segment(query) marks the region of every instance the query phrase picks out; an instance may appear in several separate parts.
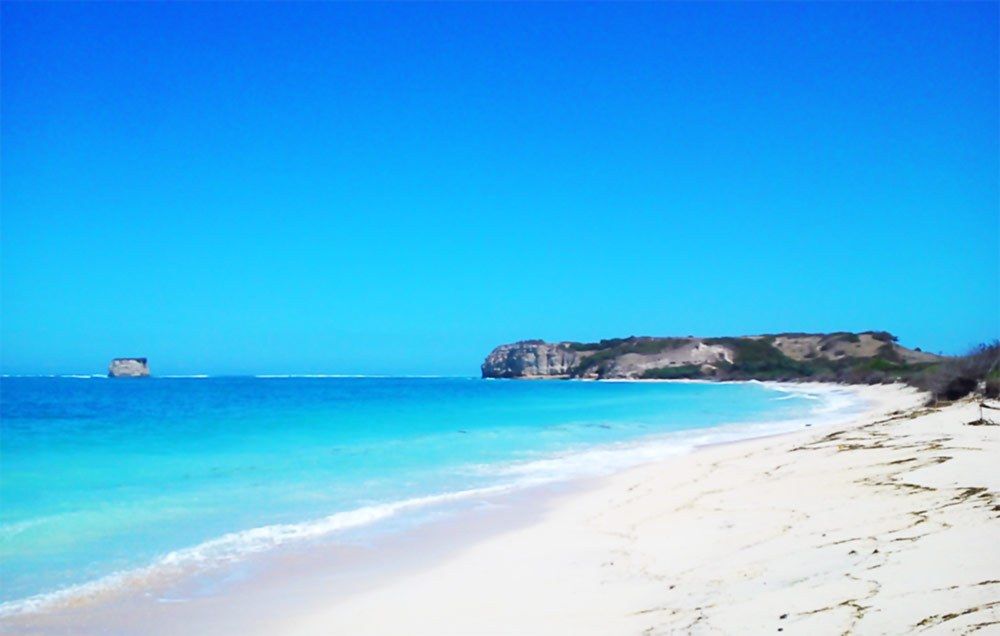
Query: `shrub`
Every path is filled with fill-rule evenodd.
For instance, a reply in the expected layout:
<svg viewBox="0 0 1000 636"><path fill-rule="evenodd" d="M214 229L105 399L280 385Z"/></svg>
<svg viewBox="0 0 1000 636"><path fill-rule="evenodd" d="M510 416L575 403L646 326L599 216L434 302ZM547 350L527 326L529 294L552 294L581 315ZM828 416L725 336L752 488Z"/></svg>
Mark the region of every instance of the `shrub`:
<svg viewBox="0 0 1000 636"><path fill-rule="evenodd" d="M607 349L611 348L625 341L625 339L617 338L615 339L603 339L599 342L583 343L577 343L575 342L567 344L570 348L576 351L591 351Z"/></svg>
<svg viewBox="0 0 1000 636"><path fill-rule="evenodd" d="M903 361L902 357L891 342L886 342L885 344L881 345L877 351L876 356L882 359L897 363L902 363Z"/></svg>
<svg viewBox="0 0 1000 636"><path fill-rule="evenodd" d="M698 366L692 365L681 365L683 366L655 368L644 371L640 377L644 379L690 379L704 376Z"/></svg>
<svg viewBox="0 0 1000 636"><path fill-rule="evenodd" d="M707 344L728 346L734 350L734 362L726 370L726 376L732 379L754 378L759 379L784 379L797 377L803 375L811 375L809 365L791 359L774 346L770 340L747 338L715 338L706 340Z"/></svg>
<svg viewBox="0 0 1000 636"><path fill-rule="evenodd" d="M819 349L822 351L828 351L836 344L841 342L852 343L856 343L860 342L860 335L850 332L837 332L825 337L820 341Z"/></svg>
<svg viewBox="0 0 1000 636"><path fill-rule="evenodd" d="M974 378L964 375L951 378L939 391L937 397L950 401L959 399L973 392L976 388L978 383Z"/></svg>
<svg viewBox="0 0 1000 636"><path fill-rule="evenodd" d="M994 378L986 380L984 391L984 397L991 399L1000 399L1000 379Z"/></svg>
<svg viewBox="0 0 1000 636"><path fill-rule="evenodd" d="M897 342L898 338L889 332L885 331L873 331L871 332L864 332L870 335L873 339L887 343Z"/></svg>
<svg viewBox="0 0 1000 636"><path fill-rule="evenodd" d="M944 363L932 366L924 373L912 378L911 383L920 388L930 391L934 399L951 401L962 398L976 390L980 382L985 382L989 391L995 390L988 387L1000 369L1000 340L977 346L967 355L951 359Z"/></svg>
<svg viewBox="0 0 1000 636"><path fill-rule="evenodd" d="M595 352L588 356L572 371L571 375L579 376L595 370L599 375L606 368L606 362L610 361L619 356L630 353L645 354L656 354L668 349L680 347L690 341L684 338L657 338L632 336L624 339L608 339L595 343L571 343L567 346L576 351L587 352Z"/></svg>

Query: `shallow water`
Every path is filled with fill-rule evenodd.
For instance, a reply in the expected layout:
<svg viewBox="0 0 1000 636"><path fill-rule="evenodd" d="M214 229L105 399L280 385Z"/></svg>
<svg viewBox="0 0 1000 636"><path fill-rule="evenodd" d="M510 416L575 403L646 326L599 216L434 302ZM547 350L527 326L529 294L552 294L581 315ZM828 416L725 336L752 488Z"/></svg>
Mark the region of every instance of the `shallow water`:
<svg viewBox="0 0 1000 636"><path fill-rule="evenodd" d="M0 562L3 614L36 608L58 590L82 591L171 568L208 567L285 544L360 528L431 505L585 475L595 475L689 449L694 445L786 430L792 421L820 409L844 408L829 395L778 391L758 384L546 382L491 381L468 378L206 377L189 378L108 379L81 377L3 377L0 407Z"/></svg>

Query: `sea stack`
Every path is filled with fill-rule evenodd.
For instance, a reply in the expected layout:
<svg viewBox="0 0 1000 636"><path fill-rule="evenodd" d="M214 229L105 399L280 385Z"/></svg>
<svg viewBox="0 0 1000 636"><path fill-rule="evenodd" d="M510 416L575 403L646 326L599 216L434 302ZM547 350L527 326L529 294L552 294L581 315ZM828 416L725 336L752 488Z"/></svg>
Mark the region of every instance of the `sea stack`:
<svg viewBox="0 0 1000 636"><path fill-rule="evenodd" d="M138 358L114 358L109 365L108 374L109 377L145 377L149 376L149 370L147 362L147 358L142 357Z"/></svg>

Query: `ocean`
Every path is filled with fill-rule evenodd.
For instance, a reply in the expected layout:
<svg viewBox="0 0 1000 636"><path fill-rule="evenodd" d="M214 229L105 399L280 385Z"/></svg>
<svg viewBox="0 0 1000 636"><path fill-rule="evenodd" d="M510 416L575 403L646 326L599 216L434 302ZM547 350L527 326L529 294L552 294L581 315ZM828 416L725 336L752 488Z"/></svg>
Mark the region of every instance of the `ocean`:
<svg viewBox="0 0 1000 636"><path fill-rule="evenodd" d="M99 590L140 583L151 576L200 572L281 546L310 540L336 541L340 532L358 532L388 519L403 526L427 507L586 476L595 476L689 450L698 445L780 432L803 426L805 418L833 417L860 408L848 392L770 386L756 383L508 381L467 378L381 378L324 376L204 377L112 379L96 376L3 377L0 388L0 616L35 611Z"/></svg>

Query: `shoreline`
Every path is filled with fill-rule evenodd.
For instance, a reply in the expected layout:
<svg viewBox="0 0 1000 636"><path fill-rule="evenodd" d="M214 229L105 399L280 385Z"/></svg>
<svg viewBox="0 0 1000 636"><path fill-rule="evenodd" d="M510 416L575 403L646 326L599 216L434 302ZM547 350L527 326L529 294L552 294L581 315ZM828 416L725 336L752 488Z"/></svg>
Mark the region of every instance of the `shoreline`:
<svg viewBox="0 0 1000 636"><path fill-rule="evenodd" d="M598 455L597 459L607 460L612 455L627 455L663 445L668 447L663 454L669 456L690 450L701 443L696 440L702 435L733 435L736 440L774 434L774 429L783 430L797 426L804 419L798 417L728 422L723 421L711 426L654 434L643 438L606 443L544 455L537 459L510 462L512 481L463 489L439 491L409 498L377 502L358 508L351 508L295 523L260 526L219 535L198 544L177 548L145 564L113 572L103 576L66 587L0 603L0 624L9 617L55 611L63 607L113 599L129 588L160 587L201 572L184 572L185 562L228 561L241 555L220 554L229 543L237 552L244 537L264 549L279 548L286 540L280 536L268 545L271 532L290 535L289 541L301 541L301 534L323 536L363 528L414 509L448 505L452 501L499 496L554 483L568 483L614 472L648 460L627 457L597 473L586 471L582 474L558 475L547 474L516 477L520 469L541 468L546 465ZM777 391L827 401L825 411L842 410L844 402L831 399L834 394L852 391L852 387L812 383L753 382L715 383L718 384L755 384ZM747 432L751 427L766 427L766 432ZM686 380L656 380L660 382L687 384ZM260 551L250 545L244 557ZM198 566L198 570L212 567ZM334 376L308 376L317 378Z"/></svg>
<svg viewBox="0 0 1000 636"><path fill-rule="evenodd" d="M535 521L553 507L557 508L562 498L591 490L603 481L651 465L646 461L638 467L619 469L609 476L596 476L576 477L566 482L527 487L521 490L476 498L503 511L504 515L483 515L468 506L456 505L453 510L431 511L431 515L439 514L442 518L431 521L425 532L412 528L403 532L409 537L384 539L376 551L388 548L391 553L392 544L422 544L422 549L435 541L445 544L461 544L461 549L474 548L476 542L489 540L499 534ZM154 588L141 594L126 594L124 600L102 601L87 605L46 611L42 613L8 617L3 621L14 627L19 624L31 629L31 625L40 626L46 624L58 631L58 625L67 619L78 628L90 623L99 631L99 625L116 624L133 620L136 627L143 626L144 616L149 614L150 596L156 597L153 614L174 615L189 614L188 607L200 604L214 607L224 614L228 613L224 608L233 599L213 598L205 602L195 593L191 598L186 597L210 576L193 576L191 584L167 587L186 591L178 595L182 600L171 600L170 594L163 595ZM859 397L866 393L865 416L851 415L851 419L868 416L878 410L898 403L898 393L904 392L913 394L912 390L895 387L864 387L813 383L805 388L801 382L785 386L778 383L766 383L773 389L801 393L803 388L814 389L812 393L841 392L847 390ZM276 565L287 559L278 569L289 565L306 553L317 554L322 551L339 555L329 563L329 567L339 567L337 560L353 551L349 548L318 545L314 547L306 546L300 550L288 549L288 555L280 555L262 569L272 572ZM745 437L699 445L691 452L669 458L669 463L701 453L716 447L729 446L735 447L761 440L781 438L816 429L797 430L769 433L764 436ZM433 567L433 561L411 559L393 572L384 572L372 584L376 587L407 570ZM269 588L274 595L280 593L282 585L297 587L290 576L271 573L272 582L258 581L258 587ZM450 536L459 533L466 535L469 523L475 524L477 515L491 520L477 531L457 542ZM354 566L363 570L372 564L364 564L365 557L348 554L346 561L355 560ZM245 568L233 567L234 574L226 577L257 577L257 574L248 575ZM445 555L453 549L439 545L429 552ZM251 590L241 589L233 596L260 596ZM817 428L824 429L829 425L844 424L843 418L837 422L821 422ZM300 572L300 578L308 580L317 578L308 572ZM664 458L653 460L652 465L664 464ZM309 611L296 603L296 612ZM300 590L299 594L308 597L312 591ZM164 607L170 607L171 611L163 612ZM281 615L282 608L273 608Z"/></svg>
<svg viewBox="0 0 1000 636"><path fill-rule="evenodd" d="M652 633L797 631L803 633L898 633L906 631L972 632L1000 628L1000 555L994 550L1000 537L1000 477L994 469L1000 445L997 427L969 425L978 415L970 400L939 408L923 408L920 394L905 388L850 423L704 448L680 458L636 467L556 499L540 519L481 540L440 563L385 581L381 587L338 599L317 589L311 607L275 620L262 630L296 634L345 633Z"/></svg>
<svg viewBox="0 0 1000 636"><path fill-rule="evenodd" d="M688 429L568 451L511 464L513 481L463 490L438 492L409 499L387 501L362 508L345 510L295 524L260 527L229 533L196 545L177 549L145 565L119 571L72 586L0 604L0 624L26 616L43 615L90 604L112 603L137 591L154 592L159 589L172 589L178 582L211 575L212 571L241 556L220 552L226 545L240 543L244 535L266 551L283 549L285 542L281 537L272 540L271 533L297 535L306 534L319 538L365 530L426 508L430 511L456 509L479 500L506 499L522 493L537 493L552 489L569 488L647 463L661 461L714 445L732 443L784 434L805 427L831 424L854 417L857 411L871 408L871 403L859 396L866 391L859 386L824 383L791 383L752 381L716 382L704 380L638 380L622 379L609 382L736 384L756 384L773 391L820 401L822 405L794 418L751 420L743 422L721 422L709 427ZM548 465L568 461L579 465L589 459L600 464L597 470L579 470L574 474L551 474ZM289 550L310 538L291 536ZM540 474L515 477L520 470L541 469ZM251 546L241 557L253 558L259 550ZM184 564L189 561L201 563L195 570L186 571ZM217 566L203 565L207 561L218 561Z"/></svg>

